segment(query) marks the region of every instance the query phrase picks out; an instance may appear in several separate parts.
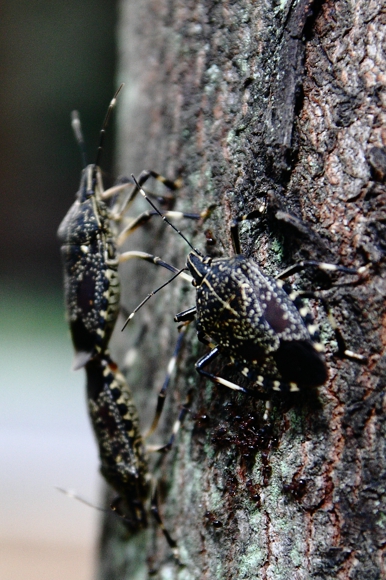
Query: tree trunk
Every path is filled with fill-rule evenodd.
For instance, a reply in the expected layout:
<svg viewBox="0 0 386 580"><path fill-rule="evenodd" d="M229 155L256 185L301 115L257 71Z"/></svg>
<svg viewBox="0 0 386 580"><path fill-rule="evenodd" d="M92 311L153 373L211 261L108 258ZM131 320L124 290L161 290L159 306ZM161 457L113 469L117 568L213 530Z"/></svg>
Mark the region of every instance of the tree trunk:
<svg viewBox="0 0 386 580"><path fill-rule="evenodd" d="M158 527L126 541L117 518L109 518L104 527L99 579L136 580L147 577L146 559L159 578L201 579L385 579L385 489L384 402L385 364L385 215L386 134L385 4L375 0L331 0L323 3L310 0L283 3L255 1L121 0L119 82L127 82L119 102L119 166L121 173L138 175L142 169L153 169L171 178L182 176L183 186L177 193L176 208L189 212L213 209L205 223L182 221L178 225L197 248L214 256L232 256L229 226L232 219L266 205L265 218L242 224L241 241L244 254L253 257L265 272L274 275L301 258L338 263L353 268L369 263L369 275L363 280L347 275L326 276L311 270L294 278L297 289L329 289L328 298L349 348L367 355L370 363L362 365L335 356L337 346L321 306L312 300L312 311L321 329L330 374L326 384L311 392L290 396L274 395L268 423L263 422L264 403L201 379L193 365L206 351L191 324L170 390L161 424L151 443L166 443L181 404L193 386L194 401L175 445L158 468L156 453L150 459L152 473L160 485L160 509L166 526L177 543L181 565L177 564ZM123 334L116 332L112 348L124 367L127 350L138 344L138 356L127 375L137 401L143 429L149 426L177 335L173 315L195 303L194 289L179 279L148 301ZM183 267L189 247L157 217L129 239L128 247L156 254L177 267ZM168 279L168 272L149 264L131 262L122 266L124 307L131 311L147 294ZM219 357L210 370L250 387Z"/></svg>

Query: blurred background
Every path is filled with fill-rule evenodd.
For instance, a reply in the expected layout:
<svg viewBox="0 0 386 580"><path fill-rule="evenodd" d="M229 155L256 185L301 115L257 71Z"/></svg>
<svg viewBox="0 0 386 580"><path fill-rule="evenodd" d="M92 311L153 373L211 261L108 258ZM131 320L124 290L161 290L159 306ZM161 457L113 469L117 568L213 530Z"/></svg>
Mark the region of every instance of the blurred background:
<svg viewBox="0 0 386 580"><path fill-rule="evenodd" d="M0 118L1 244L0 261L1 324L0 412L0 579L5 580L65 580L90 580L92 575L98 512L61 494L54 486L73 489L96 504L100 504L97 454L86 413L83 371L71 372L72 349L64 317L61 266L56 232L60 222L72 203L78 187L82 165L80 153L70 127L70 111L79 109L90 161L94 159L101 125L109 102L119 82L115 78L115 30L118 9L114 2L98 0L74 1L5 0L0 6ZM107 134L103 167L111 171L113 156L114 120Z"/></svg>

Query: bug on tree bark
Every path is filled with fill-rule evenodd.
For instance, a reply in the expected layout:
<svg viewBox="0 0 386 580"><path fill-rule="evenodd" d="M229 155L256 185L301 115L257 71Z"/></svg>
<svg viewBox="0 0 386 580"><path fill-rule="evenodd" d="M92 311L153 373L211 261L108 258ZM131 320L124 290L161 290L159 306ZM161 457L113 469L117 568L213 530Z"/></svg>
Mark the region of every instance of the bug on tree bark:
<svg viewBox="0 0 386 580"><path fill-rule="evenodd" d="M304 306L302 298L321 298L338 342L339 354L359 362L365 362L367 358L349 350L325 300L313 292L294 292L282 281L287 277L308 267L314 267L326 272L340 272L360 276L366 271L365 266L358 270L323 262L307 261L295 264L274 278L265 275L255 261L244 256L241 252L238 229L240 221L257 218L259 210L248 215L235 219L230 228L235 257L214 259L205 256L190 243L182 233L159 212L161 216L186 242L192 250L188 255L186 266L192 277L192 283L196 290L196 306L177 314L174 319L180 323L188 323L196 319L198 339L211 347L210 351L199 359L195 365L198 372L212 381L234 390L268 398L271 391L293 392L322 385L327 381L328 374L318 330L308 309ZM227 357L239 372L252 383L252 387L246 388L203 369L220 354ZM161 393L152 430L157 423L162 409L165 393ZM137 187L156 211L155 205L141 188L138 180Z"/></svg>
<svg viewBox="0 0 386 580"><path fill-rule="evenodd" d="M75 201L59 226L58 236L62 244L61 249L64 273L65 300L68 320L75 351L74 369L82 368L88 362L107 348L120 309L120 283L118 271L118 264L138 256L175 272L174 268L158 259L143 252L130 251L118 254L117 249L134 230L148 221L156 212L148 210L129 222L118 236L118 224L124 223L124 214L137 193L137 188L132 188L125 201L119 205L119 199L112 208L107 203L132 185L127 178L121 183L104 191L101 169L99 165L105 134L109 119L123 85L121 85L109 105L101 131L99 145L95 163L87 166L84 141L77 112L72 113L72 123L76 137L81 147L85 166L82 172L80 185ZM142 172L141 186L152 176L173 191L179 187L179 182L171 181L154 171ZM198 219L198 215L169 211L164 214L172 218L186 217L192 219ZM157 197L170 201L174 196Z"/></svg>
<svg viewBox="0 0 386 580"><path fill-rule="evenodd" d="M121 85L110 102L100 134L100 140L95 163L87 166L84 141L78 114L72 113L72 125L83 155L84 167L75 201L59 226L58 235L62 243L62 254L64 269L65 300L68 320L75 351L74 369L85 367L87 382L87 395L89 414L98 445L102 475L118 494L111 507L122 519L129 531L134 532L147 527L150 504L152 512L172 549L176 554L176 545L163 524L158 512L155 491L151 500L151 483L148 468L148 459L139 428L138 414L128 384L109 354L108 346L120 309L120 284L118 270L119 263L134 257L139 257L175 272L175 268L152 256L143 252L130 251L119 254L117 248L134 230L149 220L157 212L148 210L132 220L118 234L118 225L125 224L123 215L139 190L128 179L105 191L99 165L106 130L110 116L123 85ZM173 191L179 187L179 183L172 181L153 171L142 172L142 185L152 176ZM198 215L169 211L164 211L168 217L198 219ZM122 204L119 199L110 207L109 202L130 186L131 190ZM173 196L156 196L161 201L172 202Z"/></svg>
<svg viewBox="0 0 386 580"><path fill-rule="evenodd" d="M177 545L164 525L158 509L157 485L153 487L155 492L151 493L152 482L148 467L148 458L140 431L138 413L129 387L124 377L110 357L109 352L105 352L89 361L85 366L87 381L87 395L89 414L97 441L101 463L100 471L104 478L118 494L110 507L118 515L130 533L136 533L148 526L148 514L150 510L171 549L175 558L179 561Z"/></svg>
<svg viewBox="0 0 386 580"><path fill-rule="evenodd" d="M150 476L148 472L148 461L139 428L138 414L128 384L116 365L111 359L107 351L101 355L91 360L86 364L87 388L87 396L89 413L97 441L101 463L100 471L105 479L118 494L118 498L114 502L112 507L122 516L129 529L135 531L147 526L147 511L144 505L150 493Z"/></svg>

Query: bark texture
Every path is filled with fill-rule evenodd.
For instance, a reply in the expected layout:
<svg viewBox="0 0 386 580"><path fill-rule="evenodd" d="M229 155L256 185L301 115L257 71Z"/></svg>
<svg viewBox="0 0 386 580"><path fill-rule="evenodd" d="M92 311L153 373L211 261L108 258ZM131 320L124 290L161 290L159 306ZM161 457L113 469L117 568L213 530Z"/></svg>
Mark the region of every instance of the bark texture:
<svg viewBox="0 0 386 580"><path fill-rule="evenodd" d="M165 442L189 388L195 389L192 409L174 448L154 474L161 483L161 508L165 524L178 543L181 567L173 559L160 530L150 530L127 542L116 519L105 522L99 578L134 580L147 577L146 559L161 579L377 580L386 578L385 549L385 366L386 322L385 234L386 114L385 3L378 0L300 0L296 2L188 0L125 0L121 1L119 82L127 83L119 105L119 170L126 174L152 168L172 178L180 175L185 183L177 195L176 208L189 211L213 210L204 224L180 223L184 232L202 252L231 256L229 220L266 204L266 218L242 227L243 253L254 258L266 273L275 274L299 259L316 259L356 267L369 263L369 276L362 282L329 289L329 300L350 349L369 355L368 366L335 357L336 345L320 305L311 304L327 347L329 382L313 392L290 397L275 396L268 425L262 419L264 404L199 379L193 364L206 351L190 328L159 430L152 441ZM114 346L123 366L128 349L138 342L138 357L128 370L128 379L135 392L144 429L149 424L177 335L172 315L194 304L194 290L180 279L149 301L123 335L115 335ZM130 238L127 247L152 252L181 268L189 248L156 217L151 224ZM131 262L122 266L124 307L130 310L169 276L152 265ZM297 277L297 288L331 288L331 282L352 282L352 276L331 277L310 272ZM232 380L241 380L218 359L211 369Z"/></svg>

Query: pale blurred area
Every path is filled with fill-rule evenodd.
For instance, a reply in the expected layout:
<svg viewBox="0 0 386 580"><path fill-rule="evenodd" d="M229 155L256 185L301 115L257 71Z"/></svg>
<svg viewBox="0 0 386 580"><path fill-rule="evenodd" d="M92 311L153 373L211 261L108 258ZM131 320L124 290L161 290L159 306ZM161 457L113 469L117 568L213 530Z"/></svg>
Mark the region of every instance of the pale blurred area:
<svg viewBox="0 0 386 580"><path fill-rule="evenodd" d="M31 296L2 287L0 294L0 385L0 580L92 580L99 512L59 492L54 486L75 490L81 495L99 506L98 462L95 445L87 417L84 393L84 371L75 373L70 370L72 351L64 319L61 295L43 295L31 287Z"/></svg>
<svg viewBox="0 0 386 580"><path fill-rule="evenodd" d="M75 1L42 0L38 2L3 0L0 10L0 342L0 580L89 580L93 579L99 512L60 493L54 486L71 489L92 502L100 506L97 454L86 410L84 372L71 372L72 348L64 316L60 255L56 232L59 224L72 203L79 183L82 166L81 157L70 126L70 112L78 108L82 120L89 160L94 161L101 126L109 102L116 88L115 71L115 47L116 3L99 0ZM103 166L109 175L113 153L114 118L107 134Z"/></svg>

